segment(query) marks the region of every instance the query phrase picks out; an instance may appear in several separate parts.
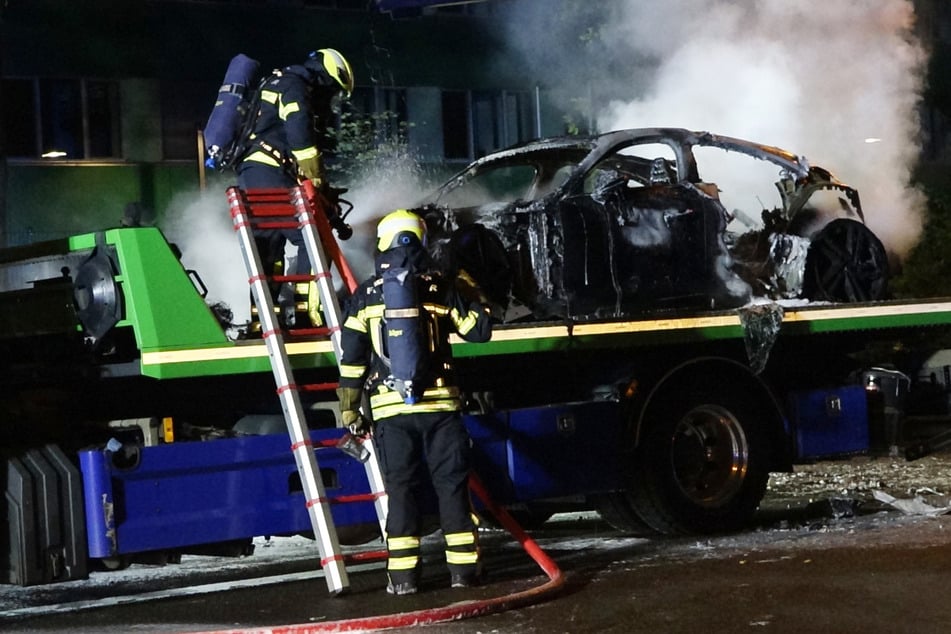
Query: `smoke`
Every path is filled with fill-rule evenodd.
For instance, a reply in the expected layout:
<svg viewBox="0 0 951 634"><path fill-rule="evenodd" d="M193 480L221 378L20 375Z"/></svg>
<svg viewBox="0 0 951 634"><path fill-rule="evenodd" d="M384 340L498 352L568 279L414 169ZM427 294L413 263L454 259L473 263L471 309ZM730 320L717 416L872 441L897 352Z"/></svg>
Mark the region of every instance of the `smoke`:
<svg viewBox="0 0 951 634"><path fill-rule="evenodd" d="M353 204L353 210L346 220L354 229L354 237L340 243L344 254L359 282L373 274L373 257L375 246L376 224L382 216L397 209L414 207L422 197L430 192L435 186L430 177L422 167L420 162L406 146L391 147L389 152L363 165L357 172L350 175L351 188L343 196Z"/></svg>
<svg viewBox="0 0 951 634"><path fill-rule="evenodd" d="M208 304L223 302L232 309L234 324L242 324L250 319L250 293L246 268L242 257L238 238L234 230L225 193L223 189L181 193L174 198L163 215L160 227L168 240L177 246L181 253L181 262L186 269L195 271L209 292L205 299Z"/></svg>
<svg viewBox="0 0 951 634"><path fill-rule="evenodd" d="M197 272L208 291L206 298L208 304L222 302L231 308L235 325L247 323L250 318L250 301L248 277L236 233L233 228L224 187L198 192L181 193L174 198L162 216L161 228L167 239L179 248L183 267ZM429 187L418 164L411 160L381 161L370 165L354 178L352 188L342 196L354 205L346 220L354 229L353 237L346 241L337 241L358 282L372 274L375 227L378 219L395 208L412 206ZM288 257L296 256L295 248L289 245L285 252ZM342 286L342 280L336 277L338 289Z"/></svg>
<svg viewBox="0 0 951 634"><path fill-rule="evenodd" d="M586 117L602 131L621 128L667 126L704 130L783 147L830 171L860 191L869 226L896 253L905 254L918 238L924 197L909 185L911 169L919 151L919 128L916 108L922 89L925 56L912 31L915 17L911 0L672 0L661 1L603 0L582 8L565 0L557 11L549 0L516 0L512 5L510 43L534 75L544 78L548 92L567 109L592 98ZM718 174L717 182L725 192L729 186Z"/></svg>

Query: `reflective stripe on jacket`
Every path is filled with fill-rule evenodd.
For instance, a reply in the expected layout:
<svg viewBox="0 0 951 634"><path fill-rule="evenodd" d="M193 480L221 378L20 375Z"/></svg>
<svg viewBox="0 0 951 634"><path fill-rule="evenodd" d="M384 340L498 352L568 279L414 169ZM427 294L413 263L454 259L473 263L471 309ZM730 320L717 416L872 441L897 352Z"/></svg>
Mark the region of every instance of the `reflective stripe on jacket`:
<svg viewBox="0 0 951 634"><path fill-rule="evenodd" d="M319 165L320 153L316 143L316 134L310 100L310 90L305 80L306 72L302 67L292 66L274 73L261 89L260 113L251 137L265 142L280 154L280 158L269 152L259 149L253 151L243 160L278 167L292 157L299 166L314 164ZM314 175L304 174L310 178Z"/></svg>
<svg viewBox="0 0 951 634"><path fill-rule="evenodd" d="M426 385L419 402L406 405L398 392L387 387L383 382L389 374L389 368L384 360L382 323L384 308L381 277L375 276L360 286L348 302L341 334L342 357L340 368L340 387L362 388L368 391L373 419L378 420L401 414L432 412L458 411L462 408L461 398L452 363L452 354L448 336L455 331L467 342L487 342L491 335L491 324L488 311L478 303L468 303L457 291L454 284L435 274L424 274L420 286L421 305L434 324L430 366L433 370L430 384Z"/></svg>

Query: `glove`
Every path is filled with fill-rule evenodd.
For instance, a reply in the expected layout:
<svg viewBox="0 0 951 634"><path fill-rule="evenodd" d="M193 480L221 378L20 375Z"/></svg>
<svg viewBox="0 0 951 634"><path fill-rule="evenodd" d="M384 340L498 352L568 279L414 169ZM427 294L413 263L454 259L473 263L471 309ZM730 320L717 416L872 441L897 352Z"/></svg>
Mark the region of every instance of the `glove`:
<svg viewBox="0 0 951 634"><path fill-rule="evenodd" d="M341 415L342 423L350 432L353 436L362 436L367 434L370 430L369 422L357 411L351 410L342 410Z"/></svg>
<svg viewBox="0 0 951 634"><path fill-rule="evenodd" d="M471 302L477 302L483 305L489 305L489 300L476 281L466 270L460 268L457 273L455 280L456 289L465 300Z"/></svg>
<svg viewBox="0 0 951 634"><path fill-rule="evenodd" d="M323 173L320 154L315 156L302 159L297 157L298 168L301 175L306 178L312 181L313 185L317 190L321 190L324 186L323 177Z"/></svg>
<svg viewBox="0 0 951 634"><path fill-rule="evenodd" d="M360 388L346 387L337 387L336 392L340 405L341 412L348 411L356 412L360 409L362 396L362 391Z"/></svg>
<svg viewBox="0 0 951 634"><path fill-rule="evenodd" d="M336 391L340 403L341 415L341 420L344 427L348 428L353 435L364 435L370 431L370 427L368 422L358 411L361 403L362 395L362 390L358 388L346 387L338 387Z"/></svg>

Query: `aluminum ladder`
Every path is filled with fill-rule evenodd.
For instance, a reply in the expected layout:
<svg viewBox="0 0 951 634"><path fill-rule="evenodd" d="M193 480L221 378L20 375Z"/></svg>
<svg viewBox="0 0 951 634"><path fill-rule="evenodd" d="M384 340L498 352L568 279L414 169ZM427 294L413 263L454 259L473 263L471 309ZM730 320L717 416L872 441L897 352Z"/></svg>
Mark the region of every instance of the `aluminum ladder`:
<svg viewBox="0 0 951 634"><path fill-rule="evenodd" d="M334 390L336 383L298 385L294 380L284 336L330 336L338 367L341 359L341 311L333 283L330 261L334 263L344 284L353 292L357 285L333 234L326 212L330 204L307 180L291 189L244 189L229 187L227 193L231 214L247 270L252 297L258 310L263 339L266 345L305 497L307 507L330 594L338 595L349 589L349 579L326 492L320 475L314 444L311 440L300 397L300 391ZM253 234L254 229L300 229L311 264L312 276L270 275L265 273ZM282 331L277 322L274 299L268 286L269 281L276 283L316 282L325 327ZM362 443L370 455L364 463L372 497L383 536L388 508L382 475L372 439ZM357 496L350 496L349 501L356 501Z"/></svg>

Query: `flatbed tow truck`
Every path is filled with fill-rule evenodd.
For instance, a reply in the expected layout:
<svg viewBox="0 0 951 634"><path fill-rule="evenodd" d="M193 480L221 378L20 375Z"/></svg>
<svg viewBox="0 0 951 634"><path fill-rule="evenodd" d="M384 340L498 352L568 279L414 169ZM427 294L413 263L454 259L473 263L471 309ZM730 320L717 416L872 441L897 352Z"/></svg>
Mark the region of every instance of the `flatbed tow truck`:
<svg viewBox="0 0 951 634"><path fill-rule="evenodd" d="M206 298L200 276L184 268L176 250L156 227L114 229L0 251L0 313L7 327L0 333L5 503L3 582L27 585L82 579L94 568L116 568L134 561L173 561L183 553L245 554L254 536L306 533L310 527L295 466L275 398L267 352L261 340L233 337ZM869 451L869 421L876 405L855 375L870 366L867 351L927 336L932 340L951 326L951 299L837 305L761 303L727 311L657 312L615 320L498 324L488 344L453 343L467 398L466 422L473 442L476 470L493 498L530 526L562 508L594 508L615 527L635 532L694 533L739 529L748 521L765 493L769 472L789 470L796 463ZM343 497L368 490L363 466L332 446L320 450L321 477L329 494ZM305 337L286 344L293 367L315 381L336 381L337 369L329 338ZM369 541L379 530L372 502L334 505L334 518L343 542ZM315 398L306 404L314 440L332 440L341 436L335 402Z"/></svg>

